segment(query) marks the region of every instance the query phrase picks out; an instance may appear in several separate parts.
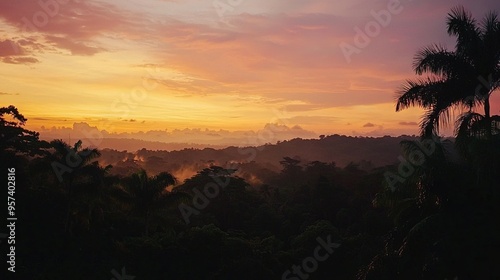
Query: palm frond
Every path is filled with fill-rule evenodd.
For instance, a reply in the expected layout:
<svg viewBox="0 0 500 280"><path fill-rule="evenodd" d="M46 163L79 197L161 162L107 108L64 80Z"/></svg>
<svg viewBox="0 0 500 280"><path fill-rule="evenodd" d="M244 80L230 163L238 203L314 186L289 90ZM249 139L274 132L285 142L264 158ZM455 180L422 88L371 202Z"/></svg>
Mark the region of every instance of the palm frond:
<svg viewBox="0 0 500 280"><path fill-rule="evenodd" d="M480 49L480 44L477 43L480 42L480 32L478 29L476 20L471 16L473 15L462 6L457 6L451 10L451 11L448 15L447 23L448 27L448 34L453 35L457 37L457 41L456 50L458 54L464 55L468 57L475 57L479 53Z"/></svg>
<svg viewBox="0 0 500 280"><path fill-rule="evenodd" d="M436 102L436 96L440 91L442 87L443 81L441 80L430 78L426 78L428 79L409 80L396 93L397 97L396 111L400 111L407 108L416 106L424 108L428 108L429 107Z"/></svg>
<svg viewBox="0 0 500 280"><path fill-rule="evenodd" d="M83 142L80 140L79 140L74 144L73 149L75 151L77 151L81 149L82 145Z"/></svg>
<svg viewBox="0 0 500 280"><path fill-rule="evenodd" d="M483 39L489 38L491 39L495 39L494 35L498 35L498 33L500 30L500 23L497 12L491 11L484 18L480 23L481 33L483 35ZM497 40L500 38L496 38Z"/></svg>
<svg viewBox="0 0 500 280"><path fill-rule="evenodd" d="M459 56L455 53L447 50L442 46L438 45L434 45L421 49L415 56L413 66L415 71L418 75L422 75L424 73L430 73L448 78L455 77L463 77L471 74L474 75L474 68L464 58Z"/></svg>
<svg viewBox="0 0 500 280"><path fill-rule="evenodd" d="M455 127L456 145L461 154L467 158L470 152L469 148L472 142L478 140L486 135L486 130L487 128L485 122L486 120L484 116L478 113L472 112L466 112L457 119Z"/></svg>
<svg viewBox="0 0 500 280"><path fill-rule="evenodd" d="M440 126L444 123L446 124L446 120L449 119L449 115L448 110L434 107L425 112L421 119L420 124L421 136L424 138L430 137L439 133ZM445 120L440 120L440 117L443 112L446 118Z"/></svg>
<svg viewBox="0 0 500 280"><path fill-rule="evenodd" d="M423 219L412 227L408 234L408 235L403 244L398 252L400 256L415 256L417 251L423 250L422 243L427 244L433 244L442 234L445 229L445 225L449 223L443 214L437 213L438 214L433 214Z"/></svg>
<svg viewBox="0 0 500 280"><path fill-rule="evenodd" d="M481 35L483 43L483 57L482 55L484 66L484 73L488 73L495 76L495 73L499 73L500 51L500 22L497 13L492 11L485 16L481 23ZM498 81L498 75L497 77L496 81Z"/></svg>
<svg viewBox="0 0 500 280"><path fill-rule="evenodd" d="M481 123L485 120L484 116L478 113L472 112L466 112L460 116L456 121L455 135L457 136L457 140L460 138L474 136L479 136L480 132Z"/></svg>
<svg viewBox="0 0 500 280"><path fill-rule="evenodd" d="M50 146L55 149L56 153L63 155L70 149L70 146L62 140L60 139L55 139L50 142Z"/></svg>
<svg viewBox="0 0 500 280"><path fill-rule="evenodd" d="M89 163L92 160L101 156L101 152L97 149L92 149L86 148L78 152L78 154L82 160L82 165Z"/></svg>

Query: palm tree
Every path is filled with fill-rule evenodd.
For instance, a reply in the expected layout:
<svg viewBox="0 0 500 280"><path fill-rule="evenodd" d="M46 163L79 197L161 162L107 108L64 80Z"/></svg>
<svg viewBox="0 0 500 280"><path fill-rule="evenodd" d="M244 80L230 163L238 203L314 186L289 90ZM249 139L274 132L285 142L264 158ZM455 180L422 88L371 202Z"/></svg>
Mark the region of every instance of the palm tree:
<svg viewBox="0 0 500 280"><path fill-rule="evenodd" d="M88 230L97 222L104 222L104 213L112 207L113 202L112 198L115 190L114 186L118 181L118 177L110 174L112 166L108 165L104 167L100 166L98 162L96 161L82 167L82 174L85 174L86 179L82 182L74 187L74 193L78 198L74 206L76 209L74 210Z"/></svg>
<svg viewBox="0 0 500 280"><path fill-rule="evenodd" d="M491 211L498 203L498 195L492 195L498 188L499 149L496 139L500 135L498 130L499 116L491 116L490 97L500 85L500 22L496 13L491 12L479 23L462 7L456 7L448 15L448 34L457 38L455 50L450 51L439 45L430 46L417 53L414 62L414 69L418 75L429 74L426 78L407 82L399 92L396 111L415 106L426 109L421 122L421 135L426 138L438 133L441 126L450 124L454 113L461 112L455 126L458 148L464 148L465 160L473 157L474 161L463 161L447 141L437 141L435 151L425 159L395 192L389 191L378 193L373 205L387 207L396 226L387 242L386 251L375 258L361 279L397 278L406 279L441 279L458 276L465 276L476 279L487 279L486 275L499 274L488 267L497 261L496 251L488 248L487 243L482 241L489 235L499 235L495 228L500 212ZM407 159L414 152L420 149L415 142L402 142ZM399 267L399 273L393 274L389 267ZM479 253L473 257L469 257L475 250Z"/></svg>
<svg viewBox="0 0 500 280"><path fill-rule="evenodd" d="M123 180L123 185L125 193L123 193L122 198L132 206L132 210L140 215L144 220L144 231L146 236L148 236L151 219L160 209L166 206L170 203L188 197L182 193L170 192L166 190L167 187L173 185L177 182L176 178L168 172L162 172L155 176L149 177L144 169L137 173L133 174Z"/></svg>
<svg viewBox="0 0 500 280"><path fill-rule="evenodd" d="M49 143L54 150L54 152L51 156L53 160L53 167L59 179L64 185L68 193L68 204L65 225L65 232L68 232L71 218L71 214L73 210L73 197L75 181L85 176L86 170L88 170L87 165L91 164L92 160L100 156L101 154L96 148L82 148L82 141L80 140L72 146L60 140L54 140ZM65 169L57 169L57 166L61 166Z"/></svg>
<svg viewBox="0 0 500 280"><path fill-rule="evenodd" d="M456 7L448 14L447 29L449 35L457 37L455 50L451 51L439 45L433 45L425 48L418 52L414 59L414 70L418 75L429 74L426 78L408 81L398 93L396 111L416 106L426 110L421 122L421 135L426 137L439 132L440 125L448 125L451 121L452 114L458 110L463 112L457 123L456 133L460 136L469 135L491 138L492 132L498 130L497 125L500 121L500 116L491 116L490 107L490 95L500 87L500 23L497 12L489 12L479 24L464 7ZM478 106L482 106L485 114L479 114L473 111Z"/></svg>

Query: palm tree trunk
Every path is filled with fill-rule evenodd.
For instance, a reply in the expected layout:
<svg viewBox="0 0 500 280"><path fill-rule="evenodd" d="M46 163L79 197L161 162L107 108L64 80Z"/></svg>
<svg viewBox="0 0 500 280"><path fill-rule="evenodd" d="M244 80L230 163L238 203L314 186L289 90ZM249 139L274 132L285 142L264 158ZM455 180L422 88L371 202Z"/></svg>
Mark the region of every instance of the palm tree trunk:
<svg viewBox="0 0 500 280"><path fill-rule="evenodd" d="M490 109L490 105L489 96L490 95L486 96L484 104L485 117L486 121L486 136L487 140L490 140L492 136L491 126Z"/></svg>

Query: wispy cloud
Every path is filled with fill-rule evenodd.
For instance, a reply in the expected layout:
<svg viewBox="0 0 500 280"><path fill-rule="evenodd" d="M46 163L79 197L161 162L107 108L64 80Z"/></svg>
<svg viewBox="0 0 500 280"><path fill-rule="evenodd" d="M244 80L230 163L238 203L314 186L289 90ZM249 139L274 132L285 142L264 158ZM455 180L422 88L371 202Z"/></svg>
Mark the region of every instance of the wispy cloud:
<svg viewBox="0 0 500 280"><path fill-rule="evenodd" d="M416 126L418 125L417 122L399 122L399 125L408 126Z"/></svg>

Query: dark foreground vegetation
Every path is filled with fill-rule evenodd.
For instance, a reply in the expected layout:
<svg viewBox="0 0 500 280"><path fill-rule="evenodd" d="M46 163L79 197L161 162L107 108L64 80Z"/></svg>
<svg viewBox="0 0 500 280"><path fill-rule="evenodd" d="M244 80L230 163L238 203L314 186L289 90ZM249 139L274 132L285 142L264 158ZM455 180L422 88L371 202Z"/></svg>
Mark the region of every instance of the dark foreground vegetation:
<svg viewBox="0 0 500 280"><path fill-rule="evenodd" d="M168 170L152 175L142 170L126 176L110 174L113 167L99 165L99 150L82 147L81 141L72 146L61 141L41 142L36 133L22 128L26 120L13 106L0 108L0 151L2 176L7 176L7 168L15 168L16 192L16 277L22 279L360 279L500 279L500 117L490 114L489 97L498 87L500 79L500 26L496 17L486 17L484 24L478 26L463 9L454 9L448 18L449 33L458 37L456 51L448 51L438 47L426 49L416 59L416 73L434 73L434 79L409 82L398 97L398 110L417 105L427 110L422 122L421 140L401 142L402 152L399 164L366 170L353 163L341 168L333 162L303 161L288 157L281 159L281 172L271 172L257 185L251 185L230 167L213 166L203 169L187 180L178 183ZM467 109L457 120L456 141L443 140L436 136L444 115L456 105ZM493 82L477 90L477 77L491 75ZM1 242L2 256L7 250L7 242ZM478 46L488 51L477 52ZM484 107L484 114L476 111Z"/></svg>

